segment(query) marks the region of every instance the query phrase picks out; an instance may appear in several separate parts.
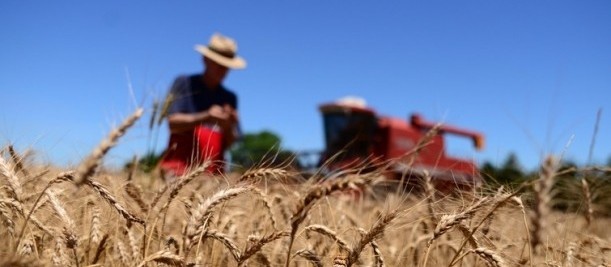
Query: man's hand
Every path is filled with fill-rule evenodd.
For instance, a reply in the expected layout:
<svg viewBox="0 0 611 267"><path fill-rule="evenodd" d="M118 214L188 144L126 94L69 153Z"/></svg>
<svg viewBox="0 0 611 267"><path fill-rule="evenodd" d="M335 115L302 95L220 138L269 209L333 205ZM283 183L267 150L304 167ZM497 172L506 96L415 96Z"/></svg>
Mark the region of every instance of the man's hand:
<svg viewBox="0 0 611 267"><path fill-rule="evenodd" d="M197 125L203 123L215 123L219 125L225 134L230 135L237 135L233 133L238 122L238 115L236 110L229 105L222 106L218 105L213 105L208 110L193 114L181 113L172 114L168 118L168 120L171 132L176 133L192 129Z"/></svg>
<svg viewBox="0 0 611 267"><path fill-rule="evenodd" d="M212 105L207 111L210 121L217 122L215 123L223 124L227 121L229 120L229 115L225 110L224 108L218 105Z"/></svg>

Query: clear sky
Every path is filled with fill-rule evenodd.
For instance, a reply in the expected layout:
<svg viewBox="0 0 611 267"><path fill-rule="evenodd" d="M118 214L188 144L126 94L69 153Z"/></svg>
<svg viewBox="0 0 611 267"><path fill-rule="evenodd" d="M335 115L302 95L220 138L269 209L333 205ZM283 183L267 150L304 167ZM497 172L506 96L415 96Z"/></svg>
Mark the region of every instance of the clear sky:
<svg viewBox="0 0 611 267"><path fill-rule="evenodd" d="M322 121L317 106L347 95L361 96L381 114L406 118L415 111L426 118L484 132L488 143L484 151L476 152L467 139L449 138L448 152L452 155L500 163L513 151L525 168L535 168L544 154L555 153L581 164L587 163L598 109L603 109L593 154L593 163L603 164L611 154L611 1L470 1L152 1L0 1L0 144L13 143L20 149L33 148L42 161L63 165L76 164L94 148L110 129L139 106L146 108L147 114L109 154L107 163L121 163L146 152L157 136L156 149L161 150L166 145L168 133L165 125L151 134L148 124L153 98L163 98L176 75L201 72L200 56L192 49L195 44L206 44L212 32L220 32L235 38L239 45L239 52L249 63L245 70L231 72L225 84L238 94L243 130L248 133L267 129L280 135L286 148L296 150L322 149L323 145Z"/></svg>

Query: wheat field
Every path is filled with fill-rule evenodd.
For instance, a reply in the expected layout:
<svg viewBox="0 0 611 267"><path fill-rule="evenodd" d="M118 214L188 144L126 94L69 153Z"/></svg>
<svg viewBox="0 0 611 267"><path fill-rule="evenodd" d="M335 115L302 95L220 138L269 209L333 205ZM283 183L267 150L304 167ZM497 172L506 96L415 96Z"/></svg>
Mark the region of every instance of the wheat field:
<svg viewBox="0 0 611 267"><path fill-rule="evenodd" d="M597 213L588 181L584 179L577 191L583 192L583 208L575 212L561 212L552 208L555 200L554 185L558 176L557 160L551 156L543 163L538 177L516 188L487 185L472 189L440 195L426 178L420 191L407 191L388 181L379 173L360 173L358 169L328 176L316 175L307 179L300 173L284 168L263 167L223 176L211 176L204 173L206 166L195 166L185 175L168 184L155 174L139 172L136 168L124 171L105 170L102 165L102 158L143 113L140 108L118 127L78 166L70 171L36 165L8 145L0 152L0 243L0 266L383 266L611 266L611 219Z"/></svg>

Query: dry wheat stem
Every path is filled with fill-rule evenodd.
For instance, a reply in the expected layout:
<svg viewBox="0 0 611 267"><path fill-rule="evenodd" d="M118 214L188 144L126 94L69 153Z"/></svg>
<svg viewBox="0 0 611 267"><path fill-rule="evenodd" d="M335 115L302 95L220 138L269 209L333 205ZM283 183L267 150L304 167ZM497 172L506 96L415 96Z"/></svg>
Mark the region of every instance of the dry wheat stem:
<svg viewBox="0 0 611 267"><path fill-rule="evenodd" d="M159 113L157 124L160 125L168 114L170 106L171 106L175 98L175 96L171 92L167 94Z"/></svg>
<svg viewBox="0 0 611 267"><path fill-rule="evenodd" d="M153 102L153 104L150 118L149 125L149 130L152 130L155 124L156 119L159 111L159 102L156 97Z"/></svg>
<svg viewBox="0 0 611 267"><path fill-rule="evenodd" d="M143 108L138 108L135 112L124 120L121 125L111 131L107 138L101 141L101 142L84 161L80 164L76 170L74 182L78 185L81 185L93 175L99 165L101 160L111 148L115 146L119 138L124 135L127 130L143 115Z"/></svg>
<svg viewBox="0 0 611 267"><path fill-rule="evenodd" d="M593 216L592 199L590 191L590 187L588 181L587 181L584 176L581 180L581 184L582 192L584 197L586 208L585 217L588 225L592 224Z"/></svg>

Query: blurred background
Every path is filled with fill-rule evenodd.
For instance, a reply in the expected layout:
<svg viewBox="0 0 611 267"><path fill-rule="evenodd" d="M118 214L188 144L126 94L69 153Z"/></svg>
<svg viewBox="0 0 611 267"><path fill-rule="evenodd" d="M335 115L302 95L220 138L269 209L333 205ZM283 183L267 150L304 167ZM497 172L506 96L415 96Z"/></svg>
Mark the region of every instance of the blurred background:
<svg viewBox="0 0 611 267"><path fill-rule="evenodd" d="M203 71L200 56L193 49L194 44L207 44L211 33L220 32L237 39L240 54L249 62L245 70L231 72L224 84L238 95L242 131L247 134L271 133L282 149L295 152L321 150L324 146L323 124L318 106L348 95L362 97L378 114L407 119L414 112L429 120L447 123L484 133L486 140L485 150L476 152L469 139L448 137L448 154L471 159L480 165L489 164L500 166L510 161L522 170L535 170L545 155L552 153L576 164L611 164L611 124L609 120L611 104L611 1L464 1L151 1L1 1L0 9L0 144L13 144L19 150L33 150L42 162L71 167L84 158L114 126L140 106L145 108L146 114L105 159L110 166L122 166L134 156L162 152L169 136L166 123L149 125L153 101L162 101L175 76Z"/></svg>

